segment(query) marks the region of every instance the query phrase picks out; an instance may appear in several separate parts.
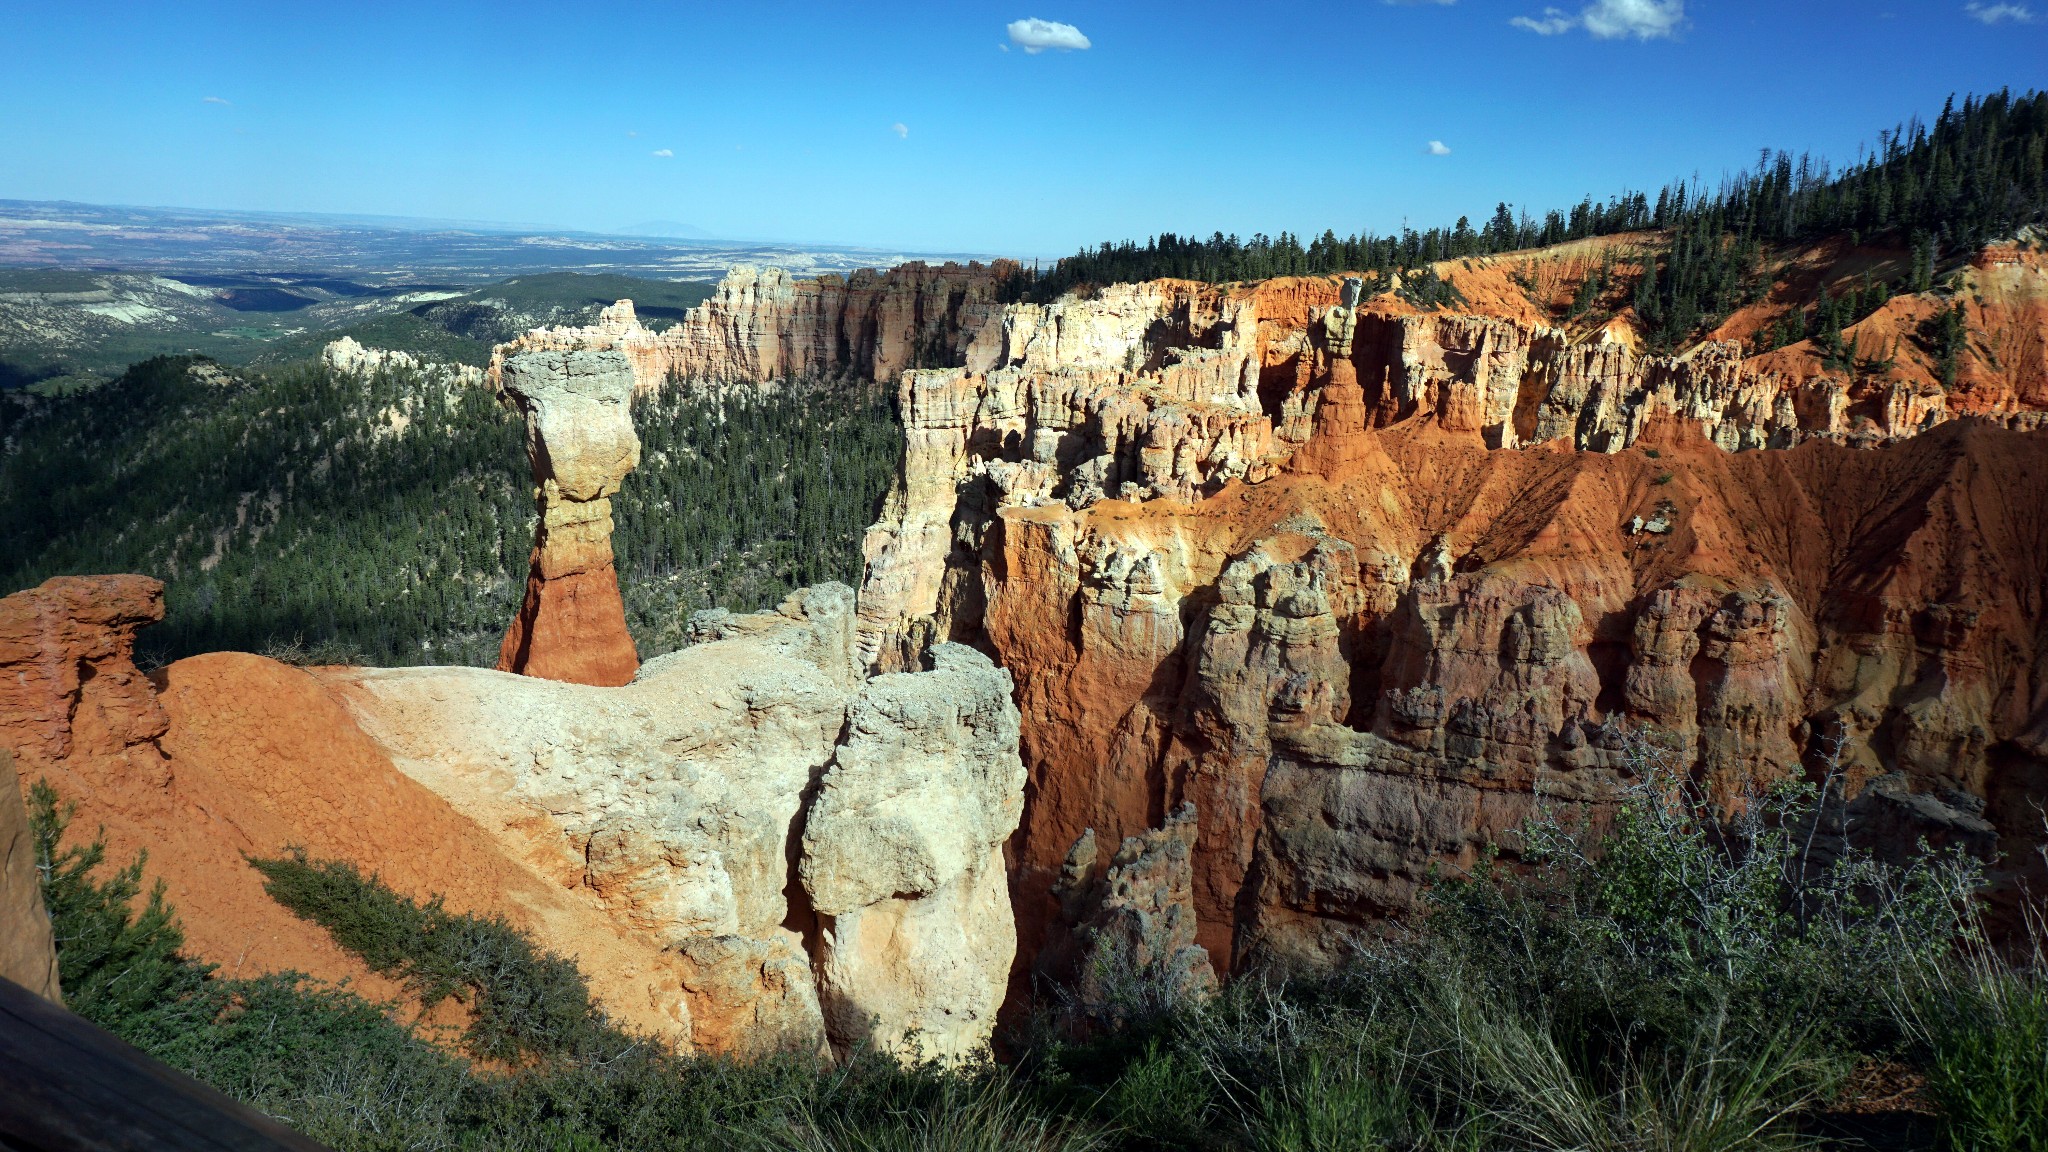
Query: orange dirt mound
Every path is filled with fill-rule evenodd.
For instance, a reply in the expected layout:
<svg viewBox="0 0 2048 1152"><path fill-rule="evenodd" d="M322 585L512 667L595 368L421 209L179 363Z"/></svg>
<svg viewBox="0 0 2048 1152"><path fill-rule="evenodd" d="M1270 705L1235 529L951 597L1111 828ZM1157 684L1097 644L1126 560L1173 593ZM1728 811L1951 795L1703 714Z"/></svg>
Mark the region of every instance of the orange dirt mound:
<svg viewBox="0 0 2048 1152"><path fill-rule="evenodd" d="M45 778L74 809L73 841L102 831L115 866L146 852L145 878L163 883L186 934L189 954L233 977L292 971L330 982L347 982L374 1000L403 1000L403 992L270 898L249 858L276 857L299 847L315 858L348 861L415 900L441 896L452 911L502 916L557 953L578 958L604 1008L629 1027L685 1039L688 1025L661 1006L677 1003L677 977L656 946L624 938L596 907L507 856L486 831L404 773L360 730L338 688L321 673L242 653L216 653L179 661L145 679L130 662L135 631L161 615L161 585L142 577L66 578L0 600L0 683L12 690L0 702L0 744L16 753L23 789Z"/></svg>

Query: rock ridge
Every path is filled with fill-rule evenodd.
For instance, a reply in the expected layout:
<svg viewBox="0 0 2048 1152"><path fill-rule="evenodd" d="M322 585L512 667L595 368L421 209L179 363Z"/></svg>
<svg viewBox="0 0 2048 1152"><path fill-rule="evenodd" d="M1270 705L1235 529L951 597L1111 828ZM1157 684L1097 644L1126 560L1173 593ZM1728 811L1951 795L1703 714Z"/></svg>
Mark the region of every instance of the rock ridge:
<svg viewBox="0 0 2048 1152"><path fill-rule="evenodd" d="M131 663L135 631L161 615L161 584L141 577L66 578L0 600L0 661L5 667L0 750L21 757L24 781L47 774L88 823L105 824L115 859L147 846L151 876L165 878L199 957L244 974L291 969L399 995L269 899L247 859L302 845L315 856L348 860L413 896L446 895L451 908L506 916L552 950L578 958L604 1008L624 1023L698 1051L734 1053L874 1047L913 1059L967 1060L987 1047L1016 945L1002 850L1021 814L1023 778L1010 676L972 648L936 645L925 669L867 679L853 655L854 592L834 584L799 591L771 612L701 618L690 646L648 662L623 686L603 687L473 668L296 668L240 652L191 657L145 679Z"/></svg>
<svg viewBox="0 0 2048 1152"><path fill-rule="evenodd" d="M641 326L629 299L605 308L594 326L536 329L494 350L486 378L498 382L506 358L541 350L609 350L627 356L639 392L657 391L670 381L762 384L804 376L847 377L887 384L906 368L958 363L1021 287L1023 269L1013 261L999 260L986 265L904 263L888 269L799 280L780 268L734 265L708 300L689 310L682 321L658 334Z"/></svg>

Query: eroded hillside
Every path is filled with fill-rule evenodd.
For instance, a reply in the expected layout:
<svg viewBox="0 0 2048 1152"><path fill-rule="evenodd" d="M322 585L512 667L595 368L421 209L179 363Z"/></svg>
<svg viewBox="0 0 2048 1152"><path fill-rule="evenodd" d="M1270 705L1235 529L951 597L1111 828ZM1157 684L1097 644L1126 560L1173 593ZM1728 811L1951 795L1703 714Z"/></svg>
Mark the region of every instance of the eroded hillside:
<svg viewBox="0 0 2048 1152"><path fill-rule="evenodd" d="M743 271L666 333L648 332L622 304L591 328L541 330L500 349L494 384L523 405L540 505L524 610L504 609L503 670L293 669L252 656L202 655L144 679L128 661L136 630L159 612L151 585L55 586L11 598L8 661L27 678L8 744L107 820L117 848L163 842L162 868L208 959L345 975L351 968L270 904L240 857L298 843L516 922L584 958L600 995L620 1017L712 1049L931 1036L949 1057L986 1039L1006 966L1013 1004L1035 973L1073 962L1073 926L1128 930L1151 907L1189 981L1264 961L1323 965L1413 903L1433 870L1470 866L1546 799L1598 810L1643 772L1636 741L1653 741L1731 807L1786 778L1825 782L1840 831L1887 854L1952 843L1989 861L2004 891L2039 876L2037 797L2048 784L2048 434L2041 346L2048 259L2030 239L1989 248L1812 339L1756 338L1865 273L1867 252L1781 253L1784 290L1687 349L1656 353L1631 314L1631 235L1536 253L1438 264L1425 275L1107 286L1043 303L1011 299L1010 269L904 269L854 285ZM858 601L815 588L765 616L690 618L679 651L637 664L624 613L636 575L611 549L610 501L641 454L626 408L795 374L898 379L902 469L871 531ZM408 820L454 855L414 858ZM669 518L702 511L678 493Z"/></svg>
<svg viewBox="0 0 2048 1152"><path fill-rule="evenodd" d="M1432 867L1469 865L1529 814L1536 795L1599 802L1628 779L1621 729L1656 731L1729 801L1789 775L1833 779L1853 827L1892 851L1929 836L2034 873L2048 706L2040 600L2048 584L2048 432L2043 432L2043 254L2027 245L1987 248L1936 292L1898 295L1848 332L1899 347L1882 368L1831 366L1809 340L1758 354L1738 340L1709 340L1672 356L1643 352L1626 311L1576 324L1556 317L1586 270L1622 261L1589 249L1437 266L1465 306L1421 309L1389 284L1350 303L1337 277L1233 287L1162 281L1012 309L958 369L906 373L901 396L908 448L903 477L869 543L860 650L879 667L901 666L931 637L981 644L1016 677L1030 793L1012 858L1024 955L1060 935L1055 885L1076 841L1137 834L1186 800L1199 811L1195 897L1202 942L1217 956L1328 961L1376 918L1408 908ZM1921 318L1955 310L1968 325L1949 384Z"/></svg>

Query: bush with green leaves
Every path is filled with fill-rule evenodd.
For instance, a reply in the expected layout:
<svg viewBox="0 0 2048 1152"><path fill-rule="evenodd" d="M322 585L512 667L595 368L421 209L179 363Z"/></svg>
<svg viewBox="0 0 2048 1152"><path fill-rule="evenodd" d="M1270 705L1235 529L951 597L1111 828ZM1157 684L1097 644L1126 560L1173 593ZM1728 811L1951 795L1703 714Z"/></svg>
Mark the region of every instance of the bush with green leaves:
<svg viewBox="0 0 2048 1152"><path fill-rule="evenodd" d="M2048 1148L2048 959L2043 953L2039 921L2032 923L2032 951L2016 962L1988 945L1970 945L1955 963L1917 963L1904 969L1890 999L1920 1055L1931 1094L1940 1109L1949 1146L1957 1150L1999 1152Z"/></svg>
<svg viewBox="0 0 2048 1152"><path fill-rule="evenodd" d="M99 839L84 845L61 843L74 814L45 780L30 788L28 807L32 840L42 895L53 925L59 964L59 980L68 1008L124 1036L142 1026L165 1005L185 999L204 983L208 971L180 956L184 940L160 881L151 887L139 913L132 906L142 889L145 854L101 881L92 875L105 863L105 844Z"/></svg>
<svg viewBox="0 0 2048 1152"><path fill-rule="evenodd" d="M265 891L291 912L324 928L339 945L363 959L375 971L401 980L424 1007L430 1007L455 994L470 1012L465 1046L477 1057L505 1061L574 1055L607 1057L634 1045L632 1039L614 1030L592 1001L584 978L572 960L542 950L502 918L449 913L438 896L423 904L407 899L345 862L309 860L301 850L284 857L249 861L265 878Z"/></svg>
<svg viewBox="0 0 2048 1152"><path fill-rule="evenodd" d="M1173 1148L1723 1150L1805 1147L1808 1125L1859 1061L1924 1054L1933 1089L1954 1122L1975 1110L1985 1131L2019 1132L2041 1065L2028 989L2039 989L2039 969L1996 968L1976 995L1933 998L1955 1011L1907 1027L1886 993L1908 972L1959 974L1957 947L1975 948L1981 866L1962 855L1924 853L1908 866L1888 865L1842 842L1838 781L1792 782L1712 797L1649 738L1623 737L1636 781L1605 820L1575 819L1545 804L1520 832L1513 863L1503 856L1433 886L1424 915L1365 946L1337 971L1242 976L1212 1002L1185 1002L1147 1022L1149 1037L1034 1035L1024 1054L1033 1079L1124 1127L1131 1146Z"/></svg>
<svg viewBox="0 0 2048 1152"><path fill-rule="evenodd" d="M1438 884L1431 893L1430 936L1477 963L1513 1002L1558 1017L1589 1036L1612 1035L1636 1042L1682 1041L1699 1020L1728 1018L1740 1026L1766 1030L1789 1013L1812 1023L1816 1041L1835 1046L1884 1043L1895 1029L1877 990L1902 965L1935 959L1976 935L1975 898L1984 882L1980 863L1959 853L1922 853L1909 867L1888 866L1824 829L1840 827L1841 791L1832 773L1819 784L1793 779L1716 798L1679 769L1676 755L1641 733L1622 736L1637 783L1624 793L1608 827L1598 831L1546 808L1523 828L1519 869L1488 861L1475 875Z"/></svg>

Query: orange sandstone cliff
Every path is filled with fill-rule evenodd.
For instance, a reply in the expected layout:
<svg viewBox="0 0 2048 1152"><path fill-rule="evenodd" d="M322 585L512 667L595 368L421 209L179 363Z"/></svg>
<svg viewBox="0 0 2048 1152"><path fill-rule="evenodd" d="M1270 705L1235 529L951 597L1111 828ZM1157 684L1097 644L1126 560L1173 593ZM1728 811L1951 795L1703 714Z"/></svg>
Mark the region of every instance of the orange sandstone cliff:
<svg viewBox="0 0 2048 1152"><path fill-rule="evenodd" d="M782 269L735 265L706 302L690 310L683 321L658 334L641 326L629 300L605 309L595 326L536 330L494 350L488 377L499 379L505 359L535 350L616 350L627 356L640 391L655 391L670 380L762 383L804 376L850 376L875 383L891 383L906 368L958 363L970 344L1001 315L1004 303L1021 284L1022 269L1010 260L983 265L905 263L890 269L799 280Z"/></svg>
<svg viewBox="0 0 2048 1152"><path fill-rule="evenodd" d="M1831 374L1799 347L1757 358L1724 341L1664 357L1642 353L1624 320L1579 332L1551 324L1519 285L1527 271L1481 261L1442 271L1481 304L1461 312L1421 311L1391 292L1361 300L1335 279L1281 280L1232 289L1162 281L1008 310L990 358L903 377L903 474L868 542L859 652L877 667L897 667L933 638L981 645L1016 678L1028 787L1025 819L1011 846L1022 958L1059 944L1061 878L1076 844L1141 834L1186 801L1195 807L1193 902L1200 942L1222 962L1329 962L1374 921L1409 908L1433 867L1468 865L1531 813L1536 796L1601 804L1634 778L1622 731L1655 728L1726 803L1793 773L1833 779L1851 835L1896 852L1924 837L1979 852L2006 884L2041 869L2028 799L2048 784L2048 524L2047 380L2035 357L2047 261L2035 253L1964 276L1979 323L1957 388L1945 388L1911 348L1881 379ZM1933 302L1906 296L1890 307L1931 312Z"/></svg>

